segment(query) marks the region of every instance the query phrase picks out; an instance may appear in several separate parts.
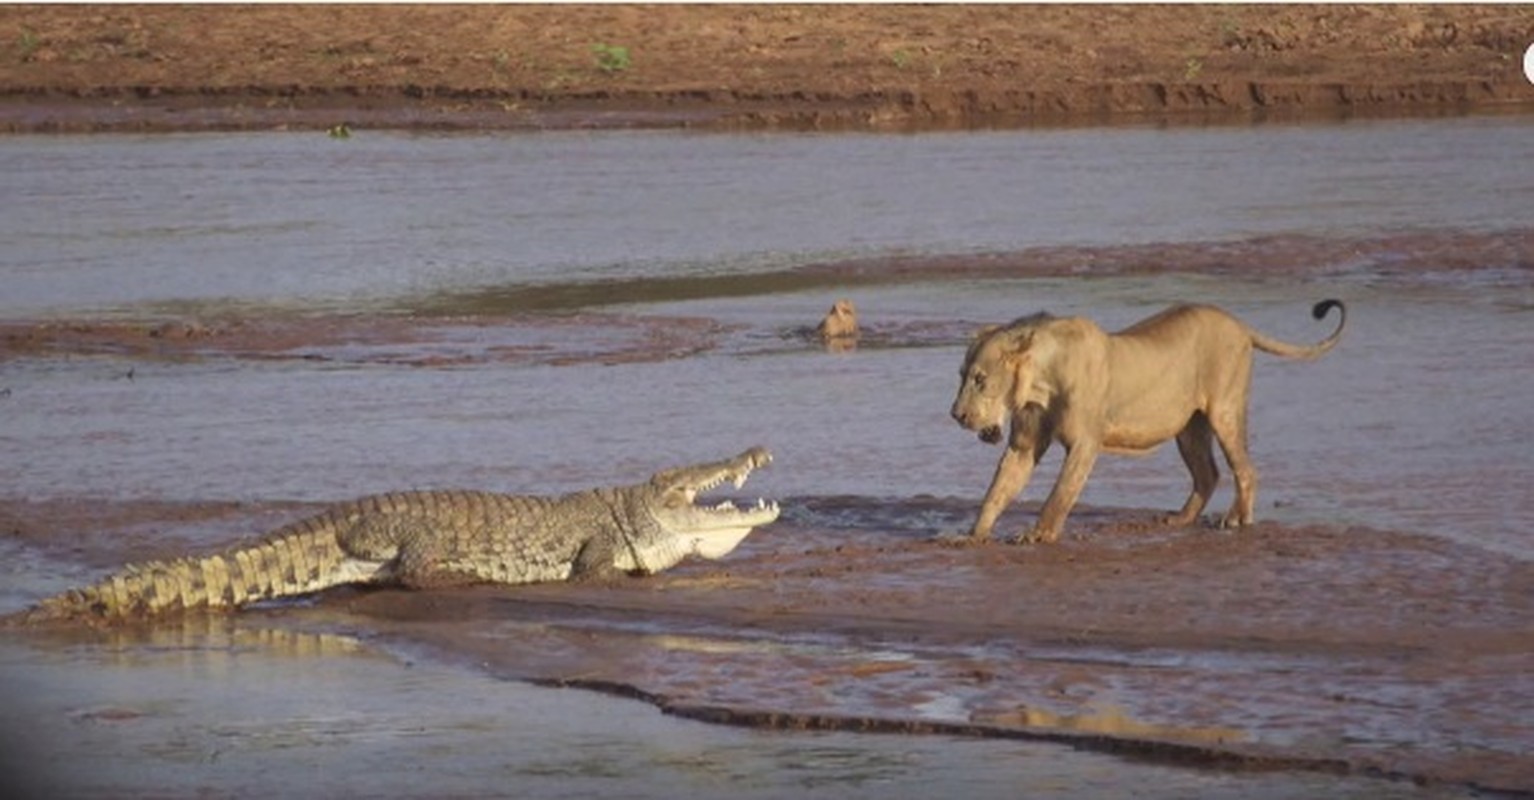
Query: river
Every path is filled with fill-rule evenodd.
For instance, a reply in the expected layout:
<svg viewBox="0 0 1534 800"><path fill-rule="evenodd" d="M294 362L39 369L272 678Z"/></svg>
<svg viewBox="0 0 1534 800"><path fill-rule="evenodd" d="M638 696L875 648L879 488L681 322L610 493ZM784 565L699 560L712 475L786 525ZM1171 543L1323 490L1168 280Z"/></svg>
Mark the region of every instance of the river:
<svg viewBox="0 0 1534 800"><path fill-rule="evenodd" d="M0 319L27 322L391 318L431 331L420 341L295 343L256 359L211 349L191 358L26 354L0 362L0 492L13 501L314 502L406 487L459 486L549 493L630 480L662 466L719 457L762 442L778 459L751 487L778 499L847 496L867 505L928 494L967 507L983 490L996 456L946 418L968 331L1038 310L1086 315L1115 330L1178 300L1211 302L1288 341L1318 341L1334 324L1309 319L1310 304L1327 296L1349 303L1348 330L1339 349L1314 364L1258 356L1250 421L1262 519L1420 532L1524 560L1534 557L1534 415L1527 410L1534 356L1534 274L1530 262L1534 121L1521 116L1322 124L862 135L571 132L507 135L432 135L362 130L347 141L300 133L0 138L5 213L0 216ZM981 794L1008 795L1018 744L895 744L878 737L721 732L651 717L595 751L673 735L695 743L677 755L625 749L611 764L635 796L667 796L702 772L718 791L755 785L764 795L822 780L853 793L901 783L918 795L963 772ZM153 643L127 666L99 648L6 645L6 684L38 688L39 709L78 750L95 736L101 697L65 701L109 675L165 695L162 724L216 728L223 683L206 675L233 645L216 629L198 633L177 665L156 667ZM546 704L548 690L506 685L438 663L414 669L374 656L355 671L362 687L407 687L382 713L400 715L419 701L411 670L427 670L460 698L442 720L486 736L502 723L476 717L472 697L506 690ZM1091 506L1176 507L1187 490L1175 447L1146 459L1103 459L1082 499ZM1191 788L1174 780L1160 796L1281 796L1378 790L1343 778L1285 775L1253 781L1183 772L1181 781L1234 781ZM1138 797L1153 768L1080 753L1058 763L1060 795L1090 784ZM4 598L13 606L81 579L80 567L16 551ZM866 332L856 351L829 354L801 336L840 295L856 300ZM318 736L340 761L365 739L384 761L417 741L344 716ZM205 755L164 751L140 780L127 766L91 787L194 793L197 781L155 783ZM520 776L601 770L544 753L532 743ZM623 702L582 698L571 719L601 720ZM431 783L358 784L359 794L427 791ZM242 662L299 676L285 656L250 654ZM259 771L291 763L243 762L234 785L259 786ZM559 742L585 742L591 730L560 730ZM690 325L700 333L680 345L665 337ZM550 780L528 790L539 797L566 791ZM311 663L322 672L341 656L327 649Z"/></svg>

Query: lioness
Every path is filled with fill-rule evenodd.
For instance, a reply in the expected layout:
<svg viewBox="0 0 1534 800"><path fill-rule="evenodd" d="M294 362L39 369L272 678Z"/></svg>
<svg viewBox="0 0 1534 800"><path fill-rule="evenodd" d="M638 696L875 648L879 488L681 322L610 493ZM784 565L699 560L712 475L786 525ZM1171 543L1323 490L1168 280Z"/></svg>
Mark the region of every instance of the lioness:
<svg viewBox="0 0 1534 800"><path fill-rule="evenodd" d="M816 330L817 335L824 341L858 337L858 324L857 313L852 301L845 299L837 299Z"/></svg>
<svg viewBox="0 0 1534 800"><path fill-rule="evenodd" d="M1053 440L1059 440L1068 452L1062 469L1033 529L1018 537L1021 542L1055 542L1101 451L1143 455L1173 436L1193 478L1193 490L1181 510L1166 517L1167 524L1188 525L1202 512L1219 481L1210 439L1217 437L1235 478L1236 497L1222 524L1229 527L1252 524L1257 478L1248 456L1246 426L1253 348L1291 359L1315 359L1339 342L1347 317L1343 302L1329 298L1312 307L1318 321L1334 307L1341 313L1335 332L1314 346L1296 346L1262 335L1215 306L1176 305L1111 336L1085 318L1061 318L1040 314L980 330L969 347L960 373L961 384L950 414L987 444L1001 440L1001 426L1010 419L1010 436L970 535L973 541L986 540L1003 508L1022 490Z"/></svg>

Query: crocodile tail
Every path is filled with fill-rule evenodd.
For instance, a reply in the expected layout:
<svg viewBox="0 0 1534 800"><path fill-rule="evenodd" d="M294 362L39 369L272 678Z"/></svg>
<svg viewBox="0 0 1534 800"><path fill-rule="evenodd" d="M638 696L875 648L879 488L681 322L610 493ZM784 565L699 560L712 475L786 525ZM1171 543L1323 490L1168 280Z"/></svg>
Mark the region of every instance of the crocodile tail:
<svg viewBox="0 0 1534 800"><path fill-rule="evenodd" d="M323 517L283 528L259 543L213 555L131 565L96 583L45 599L21 615L24 622L70 619L124 620L189 609L217 609L232 608L261 600L305 594L368 577L348 568L349 561Z"/></svg>
<svg viewBox="0 0 1534 800"><path fill-rule="evenodd" d="M1314 304L1312 311L1313 317L1317 320L1323 319L1333 307L1339 310L1339 320L1335 329L1328 337L1313 345L1294 345L1262 334L1254 330L1251 331L1252 343L1265 352L1286 358L1309 360L1317 358L1329 351L1340 341L1346 322L1346 306L1341 300L1327 299Z"/></svg>

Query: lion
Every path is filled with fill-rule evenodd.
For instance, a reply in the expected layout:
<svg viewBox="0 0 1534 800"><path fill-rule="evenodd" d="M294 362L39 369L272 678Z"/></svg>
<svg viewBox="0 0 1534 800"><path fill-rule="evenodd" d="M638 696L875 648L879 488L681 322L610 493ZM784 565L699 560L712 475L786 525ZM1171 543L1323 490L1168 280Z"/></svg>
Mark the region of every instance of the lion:
<svg viewBox="0 0 1534 800"><path fill-rule="evenodd" d="M850 339L858 337L858 324L857 313L852 301L845 299L840 299L835 302L826 316L816 329L817 335L825 342L841 339Z"/></svg>
<svg viewBox="0 0 1534 800"><path fill-rule="evenodd" d="M1020 493L1052 442L1058 440L1067 451L1062 470L1032 529L1018 536L1018 542L1055 542L1100 453L1145 455L1173 437L1193 479L1193 489L1182 508L1163 519L1170 526L1186 526L1198 518L1213 494L1219 475L1210 441L1217 439L1235 479L1235 500L1219 524L1228 528L1253 523L1257 479L1247 451L1247 415L1254 348L1286 358L1312 360L1330 351L1340 340L1347 318L1343 302L1329 298L1313 305L1312 314L1319 321L1335 307L1340 315L1335 331L1314 346L1293 345L1261 334L1218 307L1178 304L1110 336L1089 319L1039 314L980 330L968 348L960 374L962 382L950 412L954 420L989 444L1000 442L1003 424L1010 421L1009 438L970 534L971 541L986 541L1003 509Z"/></svg>

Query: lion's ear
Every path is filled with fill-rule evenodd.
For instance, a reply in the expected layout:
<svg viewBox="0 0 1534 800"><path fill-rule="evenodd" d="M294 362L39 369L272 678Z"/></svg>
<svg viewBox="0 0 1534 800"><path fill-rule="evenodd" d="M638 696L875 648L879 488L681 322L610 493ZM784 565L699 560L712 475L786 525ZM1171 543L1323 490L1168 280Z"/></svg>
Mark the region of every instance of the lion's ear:
<svg viewBox="0 0 1534 800"><path fill-rule="evenodd" d="M1008 353L1003 360L1012 373L1011 393L1011 405L1014 410L1021 410L1026 404L1034 383L1034 372L1032 368L1034 360L1034 354L1025 348Z"/></svg>
<svg viewBox="0 0 1534 800"><path fill-rule="evenodd" d="M1009 368L1020 370L1033 364L1033 346L1036 331L1029 329L1012 332L1009 343L1010 347L1005 351L1004 362Z"/></svg>
<svg viewBox="0 0 1534 800"><path fill-rule="evenodd" d="M984 326L974 332L971 337L972 342L980 340L1001 329L1001 325L992 324Z"/></svg>
<svg viewBox="0 0 1534 800"><path fill-rule="evenodd" d="M1024 347L1006 353L1003 357L1003 362L1010 370L1019 371L1029 366L1033 363L1033 354Z"/></svg>

